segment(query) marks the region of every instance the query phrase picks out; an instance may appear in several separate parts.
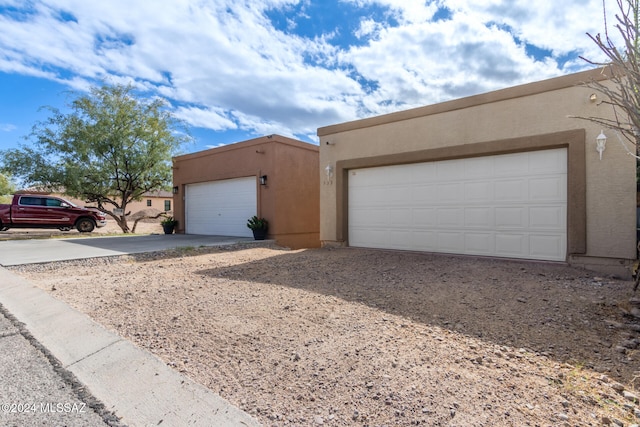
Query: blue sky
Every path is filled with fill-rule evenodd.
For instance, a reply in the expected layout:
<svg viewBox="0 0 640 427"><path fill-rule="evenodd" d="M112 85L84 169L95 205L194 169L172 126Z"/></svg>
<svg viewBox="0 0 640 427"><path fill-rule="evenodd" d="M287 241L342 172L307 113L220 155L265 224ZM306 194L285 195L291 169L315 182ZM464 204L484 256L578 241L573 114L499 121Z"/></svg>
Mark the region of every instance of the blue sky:
<svg viewBox="0 0 640 427"><path fill-rule="evenodd" d="M66 0L0 0L0 150L17 147L36 121L47 117L39 108L46 105L64 109L71 90L78 94L103 81L136 85L144 95L165 97L173 113L189 125L196 140L183 151L192 152L274 133L316 143L316 128L416 107L580 71L589 67L578 55L598 60L602 56L586 34L604 32L602 0L574 0L533 2L529 0L197 0L112 0L108 1ZM605 0L611 12L616 12L614 0Z"/></svg>

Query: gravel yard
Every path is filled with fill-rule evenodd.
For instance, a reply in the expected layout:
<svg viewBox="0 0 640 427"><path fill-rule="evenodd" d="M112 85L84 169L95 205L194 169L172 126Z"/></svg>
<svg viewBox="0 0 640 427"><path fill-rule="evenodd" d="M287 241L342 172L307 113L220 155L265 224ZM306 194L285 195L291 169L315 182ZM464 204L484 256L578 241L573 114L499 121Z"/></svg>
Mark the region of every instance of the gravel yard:
<svg viewBox="0 0 640 427"><path fill-rule="evenodd" d="M161 253L17 267L12 270L145 349L253 415L266 426L381 426L385 425L468 426L629 426L640 423L640 332L640 321L629 314L633 283L561 265L356 249L289 250L264 244L218 248L187 248Z"/></svg>

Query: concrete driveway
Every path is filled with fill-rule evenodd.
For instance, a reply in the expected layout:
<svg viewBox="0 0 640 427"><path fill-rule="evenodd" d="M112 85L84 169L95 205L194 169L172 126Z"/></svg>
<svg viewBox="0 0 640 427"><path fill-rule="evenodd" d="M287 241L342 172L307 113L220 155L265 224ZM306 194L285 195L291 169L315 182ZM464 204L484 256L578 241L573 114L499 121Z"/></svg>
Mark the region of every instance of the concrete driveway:
<svg viewBox="0 0 640 427"><path fill-rule="evenodd" d="M164 235L158 235L101 237L73 238L69 239L48 239L14 240L0 241L0 266L10 266L57 261L121 255L156 251L181 247L220 246L242 242L251 242L253 238L221 236L211 236L178 234Z"/></svg>

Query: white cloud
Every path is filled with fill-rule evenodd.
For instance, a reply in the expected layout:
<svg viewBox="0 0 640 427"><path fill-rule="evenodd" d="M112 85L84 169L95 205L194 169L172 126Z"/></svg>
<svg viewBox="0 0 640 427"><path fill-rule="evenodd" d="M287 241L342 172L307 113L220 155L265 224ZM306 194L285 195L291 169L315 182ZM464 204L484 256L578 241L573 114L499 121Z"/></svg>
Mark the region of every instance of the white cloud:
<svg viewBox="0 0 640 427"><path fill-rule="evenodd" d="M17 127L16 126L12 124L0 123L0 132L11 132L17 129Z"/></svg>
<svg viewBox="0 0 640 427"><path fill-rule="evenodd" d="M216 130L243 129L259 134L312 135L319 126L451 99L563 74L586 66L580 60L559 65L557 61L578 50L593 58L599 53L584 33L602 31L602 13L600 0L574 0L534 3L529 0L338 0L362 6L378 5L390 8L391 21L364 14L356 18L360 24L353 36L360 39L356 47L332 45L339 32L327 27L326 37L306 38L290 34L296 30L296 21L288 18L282 31L274 28L264 12L272 9L293 10L298 0L241 0L193 1L155 0L94 2L83 0L39 0L30 16L14 19L10 14L0 15L0 71L41 76L83 90L96 81L135 82L171 100L177 115L192 125ZM525 43L552 52L548 58L538 61L527 54ZM446 20L433 21L434 14L443 6L452 11ZM302 17L311 3L305 2L300 12Z"/></svg>
<svg viewBox="0 0 640 427"><path fill-rule="evenodd" d="M220 131L236 129L237 127L233 120L227 117L224 111L220 109L207 108L187 107L181 106L175 109L174 114L177 118L195 127L202 127Z"/></svg>

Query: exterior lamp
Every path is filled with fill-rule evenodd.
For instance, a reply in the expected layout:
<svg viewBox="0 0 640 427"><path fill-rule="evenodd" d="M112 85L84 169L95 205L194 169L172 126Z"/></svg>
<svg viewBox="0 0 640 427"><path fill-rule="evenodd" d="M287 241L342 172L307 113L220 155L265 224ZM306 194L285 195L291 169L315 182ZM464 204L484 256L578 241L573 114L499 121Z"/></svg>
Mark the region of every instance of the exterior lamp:
<svg viewBox="0 0 640 427"><path fill-rule="evenodd" d="M325 167L326 181L327 183L331 183L332 182L333 174L333 168L331 164L329 164Z"/></svg>
<svg viewBox="0 0 640 427"><path fill-rule="evenodd" d="M265 186L267 183L267 175L263 175L259 177L260 185L261 185Z"/></svg>
<svg viewBox="0 0 640 427"><path fill-rule="evenodd" d="M173 189L173 194L178 194L179 190L179 187L178 186L174 186Z"/></svg>
<svg viewBox="0 0 640 427"><path fill-rule="evenodd" d="M601 133L596 137L596 149L599 154L600 160L602 160L602 156L603 152L605 149L607 138L601 129Z"/></svg>

